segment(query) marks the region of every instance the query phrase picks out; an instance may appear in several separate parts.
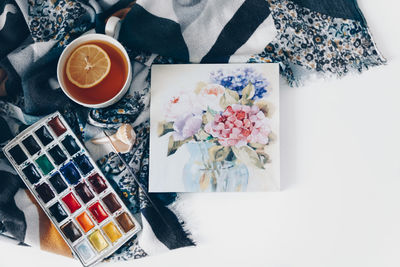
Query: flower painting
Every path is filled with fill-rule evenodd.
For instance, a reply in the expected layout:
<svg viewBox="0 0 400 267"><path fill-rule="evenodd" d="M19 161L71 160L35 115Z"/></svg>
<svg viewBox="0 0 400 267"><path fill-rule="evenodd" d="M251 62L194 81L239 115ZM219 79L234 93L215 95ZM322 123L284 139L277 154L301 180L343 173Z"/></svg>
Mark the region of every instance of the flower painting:
<svg viewBox="0 0 400 267"><path fill-rule="evenodd" d="M151 76L151 111L150 170L150 192L232 192L255 191L279 191L279 104L278 65L274 64L208 64L206 65L163 65L153 66Z"/></svg>

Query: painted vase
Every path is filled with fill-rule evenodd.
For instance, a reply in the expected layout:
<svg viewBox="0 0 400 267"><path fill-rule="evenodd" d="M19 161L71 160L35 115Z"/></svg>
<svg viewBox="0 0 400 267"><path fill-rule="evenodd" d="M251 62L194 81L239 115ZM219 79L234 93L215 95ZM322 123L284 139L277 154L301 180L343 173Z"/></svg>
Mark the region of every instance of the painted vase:
<svg viewBox="0 0 400 267"><path fill-rule="evenodd" d="M211 161L207 150L215 144L204 142L192 142L185 145L191 155L183 170L183 180L186 191L191 192L235 192L246 191L249 174L246 165L233 161L226 160L219 162Z"/></svg>

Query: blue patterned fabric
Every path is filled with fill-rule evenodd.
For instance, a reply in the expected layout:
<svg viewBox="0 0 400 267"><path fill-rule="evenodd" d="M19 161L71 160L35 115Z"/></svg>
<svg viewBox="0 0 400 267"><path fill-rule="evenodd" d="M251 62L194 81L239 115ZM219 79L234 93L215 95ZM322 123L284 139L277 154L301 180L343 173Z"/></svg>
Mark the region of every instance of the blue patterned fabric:
<svg viewBox="0 0 400 267"><path fill-rule="evenodd" d="M87 11L79 1L69 0L48 1L44 0L28 0L28 12L29 18L27 22L33 39L35 42L42 41L40 42L52 40L58 41L60 46L64 46L68 44L71 39L71 36L85 32L89 28L92 21L90 17L87 13Z"/></svg>
<svg viewBox="0 0 400 267"><path fill-rule="evenodd" d="M29 34L25 37L27 41L22 47L22 51L15 50L11 56L0 58L0 68L8 73L6 88L7 96L0 98L0 115L8 119L0 121L4 126L1 146L29 125L34 123L44 115L59 110L82 142L94 137L89 129L116 129L123 123L135 123L142 114L148 105L149 75L145 75L141 90L133 90L115 105L104 109L89 109L79 106L68 99L59 88L54 89L49 81L55 77L56 64L63 49L69 42L89 29L105 23L96 21L101 18L102 9L97 5L91 6L85 1L64 1L36 0L26 2L22 13L28 17L19 27L27 27ZM144 116L143 123L135 128L137 137L135 146L130 153L121 155L129 165L123 165L116 153L105 153L98 163L106 176L133 214L139 217L139 221L146 221L147 232L153 235L159 244L164 244L166 248L171 249L194 245L189 233L183 229L182 223L175 212L166 207L175 201L176 194L147 194L149 154L148 150L149 126L148 120ZM23 187L21 183L1 183L0 189L4 198L0 199L0 220L1 232L5 232L24 243L29 221L25 219L22 211L15 207L15 213L9 213L6 206L16 207L13 198L19 188ZM143 257L149 255L143 248L139 238L135 237L112 255L108 260L124 260ZM1 169L1 164L5 162L4 156L0 153L0 174L5 182L12 178L17 182L22 182L14 175ZM133 66L136 62L145 62L150 55L133 55L130 51ZM24 62L29 61L26 67L21 70L11 62L13 57ZM30 59L23 50L32 47L34 52L43 53L40 57L33 53ZM131 172L140 179L141 189L132 177ZM10 31L11 24L6 23L7 28L0 32L0 37L4 30ZM20 90L10 85L20 83ZM158 57L157 62L169 62ZM18 10L14 2L12 11ZM47 53L42 52L44 46L48 49ZM147 249L152 246L144 244ZM11 127L14 131L6 131ZM5 45L0 41L0 47Z"/></svg>
<svg viewBox="0 0 400 267"><path fill-rule="evenodd" d="M249 60L250 63L277 62L281 63L281 69L283 74L291 85L296 85L301 78L299 75L293 72L291 65L299 66L308 70L311 70L321 74L342 76L352 71L356 71L360 72L373 66L377 66L385 63L386 61L378 51L367 28L362 21L332 17L326 14L317 12L287 0L269 0L270 5L278 33L277 37L265 47L264 51L256 55L253 55Z"/></svg>

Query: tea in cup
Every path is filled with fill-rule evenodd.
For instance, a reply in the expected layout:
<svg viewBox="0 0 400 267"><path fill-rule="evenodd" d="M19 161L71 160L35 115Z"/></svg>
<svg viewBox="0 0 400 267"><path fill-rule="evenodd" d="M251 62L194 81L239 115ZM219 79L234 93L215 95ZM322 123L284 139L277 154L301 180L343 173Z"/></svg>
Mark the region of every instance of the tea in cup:
<svg viewBox="0 0 400 267"><path fill-rule="evenodd" d="M58 62L57 71L58 80L62 89L67 96L74 101L79 104L87 107L96 108L106 107L119 101L130 87L132 76L131 66L127 52L121 44L116 40L109 36L101 34L88 34L80 37L75 40L65 48Z"/></svg>

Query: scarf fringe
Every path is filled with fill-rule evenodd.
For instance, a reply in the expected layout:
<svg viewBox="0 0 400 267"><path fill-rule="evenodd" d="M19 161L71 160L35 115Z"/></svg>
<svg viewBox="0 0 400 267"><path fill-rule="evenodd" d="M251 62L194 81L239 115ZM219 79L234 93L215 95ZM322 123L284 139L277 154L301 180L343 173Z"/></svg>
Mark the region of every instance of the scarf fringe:
<svg viewBox="0 0 400 267"><path fill-rule="evenodd" d="M198 240L194 237L193 233L193 229L188 226L186 222L188 221L183 218L185 213L184 209L185 205L185 199L183 199L182 194L178 193L175 201L167 207L175 214L178 219L179 223L180 223L183 230L186 234L188 239L192 241L195 247L196 246L198 245Z"/></svg>
<svg viewBox="0 0 400 267"><path fill-rule="evenodd" d="M281 75L285 78L287 82L290 87L299 87L304 86L307 80L310 81L309 76L314 75L318 79L328 80L336 78L337 79L341 79L347 76L352 75L359 75L372 68L375 67L387 65L387 60L382 56L378 53L377 55L370 55L361 59L359 59L348 64L347 72L316 71L317 70L303 66L295 66L299 68L304 68L305 70L310 71L310 75L294 75L293 71L293 67L284 63L280 62L281 72L280 70Z"/></svg>

